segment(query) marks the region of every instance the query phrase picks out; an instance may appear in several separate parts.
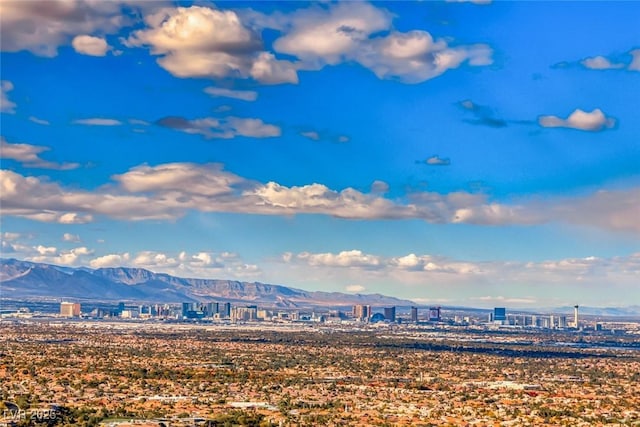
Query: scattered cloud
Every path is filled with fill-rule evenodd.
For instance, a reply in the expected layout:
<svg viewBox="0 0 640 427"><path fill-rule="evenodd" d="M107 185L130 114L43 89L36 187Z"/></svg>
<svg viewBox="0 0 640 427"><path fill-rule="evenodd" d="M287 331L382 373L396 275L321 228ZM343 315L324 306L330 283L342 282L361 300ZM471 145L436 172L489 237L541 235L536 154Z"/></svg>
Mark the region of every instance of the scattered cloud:
<svg viewBox="0 0 640 427"><path fill-rule="evenodd" d="M119 120L104 118L88 118L84 119L73 120L73 124L87 125L92 126L118 126L123 124Z"/></svg>
<svg viewBox="0 0 640 427"><path fill-rule="evenodd" d="M102 255L89 260L89 265L93 268L120 267L133 267L147 269L154 272L171 274L181 277L192 277L211 278L215 275L219 275L225 278L239 278L254 277L262 273L259 267L254 264L246 264L238 255L225 252L202 251L190 254L185 251L170 253L155 251L142 251L135 254L126 253Z"/></svg>
<svg viewBox="0 0 640 427"><path fill-rule="evenodd" d="M190 120L179 116L170 116L159 119L156 123L157 125L192 134L198 134L209 139L230 139L240 136L258 138L277 137L281 135L281 129L275 125L264 123L261 119L253 118L244 118L234 117L216 118L208 117Z"/></svg>
<svg viewBox="0 0 640 427"><path fill-rule="evenodd" d="M326 130L320 131L314 130L309 128L305 129L304 128L298 133L302 136L313 141L324 141L336 143L345 143L349 142L350 138L344 135L338 135Z"/></svg>
<svg viewBox="0 0 640 427"><path fill-rule="evenodd" d="M107 33L115 33L123 26L129 22L129 18L122 11L122 6L120 2L98 2L86 0L71 1L52 0L44 2L24 1L9 1L3 2L0 17L0 45L3 51L14 52L26 50L38 56L53 57L57 55L58 47L68 44L73 37L79 35L103 35Z"/></svg>
<svg viewBox="0 0 640 427"><path fill-rule="evenodd" d="M105 38L86 35L79 35L74 37L72 41L72 46L76 52L82 54L92 56L105 56L111 48L108 44Z"/></svg>
<svg viewBox="0 0 640 427"><path fill-rule="evenodd" d="M224 88L214 87L208 87L204 89L204 92L212 96L217 97L224 97L242 100L245 101L254 101L257 99L258 95L257 91L239 90L233 90Z"/></svg>
<svg viewBox="0 0 640 427"><path fill-rule="evenodd" d="M485 284L466 292L472 295L471 300L478 302L512 304L527 304L536 302L530 295L522 294L519 290L548 286L550 290L560 284L574 292L587 286L599 286L604 282L613 282L617 284L619 292L623 292L636 284L640 267L640 253L607 258L590 257L535 261L468 261L443 256L423 254L419 255L411 253L406 255L386 256L366 254L358 249L336 253L316 253L302 252L297 254L289 253L283 255L282 259L283 265L311 267L315 277L342 277L347 280L366 280L374 284L381 280L402 283L413 288L423 286L427 283L437 283L437 287L452 285L469 286L475 284ZM514 291L512 295L502 296L498 290L507 286ZM486 295L493 289L486 284L496 284L496 293ZM360 261L365 258L376 263Z"/></svg>
<svg viewBox="0 0 640 427"><path fill-rule="evenodd" d="M563 61L552 66L552 68L563 69L573 68L577 67L592 70L597 70L601 71L606 70L617 70L640 71L640 49L633 49L623 54L599 55L586 57L578 61Z"/></svg>
<svg viewBox="0 0 640 427"><path fill-rule="evenodd" d="M65 242L71 242L78 243L81 241L79 235L75 234L68 233L64 233L62 239Z"/></svg>
<svg viewBox="0 0 640 427"><path fill-rule="evenodd" d="M172 213L169 205L160 210L158 205L149 206L149 201L144 196L114 195L107 193L93 193L88 191L68 190L43 178L31 177L26 177L12 171L0 170L0 198L3 208L3 214L17 216L44 222L54 222L64 224L80 224L93 221L93 214L103 214L117 218L140 219L170 219L175 217Z"/></svg>
<svg viewBox="0 0 640 427"><path fill-rule="evenodd" d="M60 250L54 247L49 247L40 246L36 247L37 254L25 257L27 261L67 266L74 266L81 265L86 257L92 255L94 251L86 247L79 247L68 250Z"/></svg>
<svg viewBox="0 0 640 427"><path fill-rule="evenodd" d="M559 127L575 129L579 130L596 132L611 128L615 126L615 119L608 117L599 109L595 109L591 112L587 112L580 109L577 109L565 119L553 115L539 116L538 121L539 125L543 127Z"/></svg>
<svg viewBox="0 0 640 427"><path fill-rule="evenodd" d="M50 125L50 122L46 120L38 118L34 116L30 116L29 119L31 121L37 124L42 125Z"/></svg>
<svg viewBox="0 0 640 427"><path fill-rule="evenodd" d="M584 59L580 62L583 67L596 70L618 69L626 67L624 63L614 63L610 61L610 60L603 56L597 56L593 57L589 57Z"/></svg>
<svg viewBox="0 0 640 427"><path fill-rule="evenodd" d="M354 58L371 34L386 30L391 27L392 16L388 11L376 7L368 3L342 3L326 6L315 5L309 8L300 9L287 16L283 16L284 34L273 43L276 51L281 52L298 57L306 64L306 68L319 68L327 64L335 65L349 58Z"/></svg>
<svg viewBox="0 0 640 427"><path fill-rule="evenodd" d="M426 159L425 162L427 165L438 166L447 166L451 164L450 159L448 158L442 158L437 155L435 155Z"/></svg>
<svg viewBox="0 0 640 427"><path fill-rule="evenodd" d="M49 147L26 144L16 144L7 142L4 137L0 137L0 158L14 160L20 163L25 167L46 169L69 170L78 168L80 165L77 163L57 163L48 161L41 158L40 154L49 150Z"/></svg>
<svg viewBox="0 0 640 427"><path fill-rule="evenodd" d="M129 253L125 253L121 254L110 254L97 257L89 261L89 265L93 268L104 268L119 267L125 265L129 261L130 257Z"/></svg>
<svg viewBox="0 0 640 427"><path fill-rule="evenodd" d="M311 266L319 266L342 267L378 268L380 265L380 257L366 254L358 250L351 250L347 251L343 251L337 254L327 253L322 253L314 254L306 252L299 253L295 258L304 262Z"/></svg>
<svg viewBox="0 0 640 427"><path fill-rule="evenodd" d="M406 33L393 32L385 37L373 39L367 49L360 51L356 60L364 66L370 69L381 79L394 79L406 83L419 83L440 76L449 70L458 68L465 63L470 66L486 66L492 64L492 50L488 45L480 44L461 46L451 46L443 39L436 40L427 32L419 30L414 30Z"/></svg>
<svg viewBox="0 0 640 427"><path fill-rule="evenodd" d="M299 134L307 138L315 141L319 141L320 140L320 136L318 132L316 131L304 131Z"/></svg>
<svg viewBox="0 0 640 427"><path fill-rule="evenodd" d="M20 240L31 237L16 233L5 232L0 235L3 253L10 253L14 256L28 261L59 265L74 266L88 266L92 268L129 267L145 268L155 272L161 272L176 275L182 277L194 277L211 278L217 275L221 278L241 278L254 277L262 273L261 269L255 264L246 263L241 256L235 253L223 251L198 251L190 253L186 251L166 252L145 250L135 253L125 252L96 254L95 250L84 246L80 246L67 250L52 245L36 244L23 244ZM61 239L65 242L78 243L80 237L66 232Z"/></svg>
<svg viewBox="0 0 640 427"><path fill-rule="evenodd" d="M129 193L142 193L182 191L188 187L190 195L215 196L233 194L234 190L233 186L242 183L243 178L223 170L221 165L213 164L200 167L187 163L170 163L153 167L146 165L136 167L124 174L112 177Z"/></svg>
<svg viewBox="0 0 640 427"><path fill-rule="evenodd" d="M11 114L15 113L16 104L10 100L7 93L11 91L15 88L12 82L7 80L2 80L0 83L0 112L5 113L11 113Z"/></svg>
<svg viewBox="0 0 640 427"><path fill-rule="evenodd" d="M3 240L10 241L14 241L22 237L22 234L18 233L10 232L4 232L0 234L0 235Z"/></svg>
<svg viewBox="0 0 640 427"><path fill-rule="evenodd" d="M354 284L353 285L349 285L345 287L345 291L347 292L356 293L361 293L365 291L366 291L366 287L362 285Z"/></svg>
<svg viewBox="0 0 640 427"><path fill-rule="evenodd" d="M492 51L489 46L482 44L453 46L443 39L435 39L427 32L419 30L400 32L392 30L392 13L368 3L347 2L327 5L317 5L304 9L300 9L286 16L280 15L276 18L258 20L264 25L275 27L284 33L273 44L275 50L299 58L301 62L298 68L306 70L315 70L327 65L336 65L343 62L355 62L371 70L381 79L392 79L407 83L419 83L438 76L465 63L471 66L486 66L492 63Z"/></svg>
<svg viewBox="0 0 640 427"><path fill-rule="evenodd" d="M42 178L26 177L12 171L0 170L1 185L0 199L4 214L50 222L71 223L89 222L98 215L124 220L173 220L190 211L280 215L318 214L347 219L373 220L388 219L420 219L433 223L463 223L481 225L528 225L555 222L589 226L605 229L640 233L640 221L637 214L640 209L640 188L607 191L603 190L577 197L558 197L535 200L531 199L501 203L489 200L488 195L480 193L456 192L445 194L423 191L413 191L400 198L392 199L383 196L384 187L380 182L368 193L349 188L335 190L318 183L289 187L273 182L263 183L249 180L224 170L222 166L213 164L173 163L154 166L143 165L135 167L120 175L113 175L113 183L91 191L66 188Z"/></svg>
<svg viewBox="0 0 640 427"><path fill-rule="evenodd" d="M277 59L272 53L261 50L263 43L258 33L244 25L236 12L229 10L220 10L195 5L190 7L165 8L144 17L146 28L133 32L126 42L131 47L149 46L151 54L160 56L158 64L176 77L239 78L245 79L250 78L264 84L298 83L297 70L291 61Z"/></svg>

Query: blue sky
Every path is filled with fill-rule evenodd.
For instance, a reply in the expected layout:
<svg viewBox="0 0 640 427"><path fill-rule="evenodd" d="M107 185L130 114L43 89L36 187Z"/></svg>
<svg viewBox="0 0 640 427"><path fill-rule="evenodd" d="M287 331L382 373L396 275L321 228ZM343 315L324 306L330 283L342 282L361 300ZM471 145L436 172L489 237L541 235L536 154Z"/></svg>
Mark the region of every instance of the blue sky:
<svg viewBox="0 0 640 427"><path fill-rule="evenodd" d="M132 266L189 277L225 278L283 284L305 289L386 294L431 303L483 306L538 307L571 304L610 306L640 303L640 41L640 2L320 2L67 2L1 2L2 256L63 265L95 267Z"/></svg>

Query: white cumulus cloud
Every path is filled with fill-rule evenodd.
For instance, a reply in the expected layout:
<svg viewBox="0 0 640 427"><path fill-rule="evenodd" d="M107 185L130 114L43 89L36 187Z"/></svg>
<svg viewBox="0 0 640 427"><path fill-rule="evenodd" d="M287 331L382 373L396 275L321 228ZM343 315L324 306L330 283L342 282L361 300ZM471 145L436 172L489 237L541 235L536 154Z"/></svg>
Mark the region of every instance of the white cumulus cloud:
<svg viewBox="0 0 640 427"><path fill-rule="evenodd" d="M58 163L47 161L41 158L40 154L49 150L49 147L18 143L16 144L7 142L4 137L0 137L0 158L14 160L20 162L23 166L28 167L46 169L68 170L77 168L81 165L77 163Z"/></svg>
<svg viewBox="0 0 640 427"><path fill-rule="evenodd" d="M111 254L100 256L90 260L89 265L93 268L102 268L117 267L125 265L130 259L129 253L124 253L122 254Z"/></svg>
<svg viewBox="0 0 640 427"><path fill-rule="evenodd" d="M600 131L605 129L612 128L615 124L615 119L608 117L599 109L595 109L590 112L584 111L580 109L577 109L565 119L557 116L549 115L540 116L538 119L538 123L543 127L557 127L570 128L585 131Z"/></svg>
<svg viewBox="0 0 640 427"><path fill-rule="evenodd" d="M108 51L109 51L110 47L104 38L100 37L96 37L87 35L80 35L75 37L72 41L72 45L75 51L81 54L92 56L105 56Z"/></svg>
<svg viewBox="0 0 640 427"><path fill-rule="evenodd" d="M614 63L610 61L610 60L603 56L596 56L594 57L589 57L582 60L581 63L585 68L593 69L597 70L616 69L624 68L625 65L622 63Z"/></svg>
<svg viewBox="0 0 640 427"><path fill-rule="evenodd" d="M303 252L297 255L297 259L302 260L312 266L348 267L352 267L375 268L381 265L380 257L372 255L366 254L359 250L348 250L336 254L330 253L320 253L316 254L305 252Z"/></svg>
<svg viewBox="0 0 640 427"><path fill-rule="evenodd" d="M223 195L233 193L232 186L242 182L241 177L222 170L220 165L213 164L198 166L188 163L169 163L153 167L146 165L136 167L121 175L115 175L114 179L128 192L141 193L165 191L181 191L188 188L189 193L196 195L209 196Z"/></svg>
<svg viewBox="0 0 640 427"><path fill-rule="evenodd" d="M4 215L18 216L40 221L67 223L85 223L93 220L94 216L104 216L124 220L173 220L190 211L280 215L318 214L347 219L371 220L390 219L421 219L431 223L461 223L481 225L527 225L557 222L595 227L610 230L640 233L640 188L636 187L616 190L602 190L575 197L549 197L542 199L515 199L505 203L490 200L488 195L479 193L455 192L445 194L423 191L410 192L401 198L386 198L384 182L376 182L369 193L350 188L335 190L319 183L297 186L286 186L273 182L263 183L250 180L224 170L220 165L203 165L191 163L173 163L153 166L139 165L122 174L112 176L113 181L92 191L69 188L43 178L24 176L10 170L0 170L0 199Z"/></svg>
<svg viewBox="0 0 640 427"><path fill-rule="evenodd" d="M632 49L623 56L615 55L615 59L611 59L605 56L599 55L582 59L579 63L582 67L593 70L617 70L640 71L640 49Z"/></svg>
<svg viewBox="0 0 640 427"><path fill-rule="evenodd" d="M277 26L284 34L274 42L274 50L295 56L301 60L300 68L307 70L319 69L325 65L334 65L349 61L358 63L374 72L380 79L394 79L406 83L418 83L439 76L448 70L457 68L465 63L471 66L485 66L491 64L492 48L483 44L461 45L453 46L443 39L434 40L433 36L428 32L417 30L402 32L392 30L392 15L386 10L367 3L357 2L346 2L323 6L314 6L296 11L289 15L275 20L262 20L264 25Z"/></svg>
<svg viewBox="0 0 640 427"><path fill-rule="evenodd" d="M117 32L120 28L129 22L129 18L122 12L122 6L121 2L82 0L71 1L63 0L29 1L3 1L0 16L0 44L3 51L13 52L26 50L38 56L53 57L57 55L58 48L69 43L72 38L78 35L100 35Z"/></svg>
<svg viewBox="0 0 640 427"><path fill-rule="evenodd" d="M153 55L159 55L158 64L177 77L241 78L251 78L264 84L297 83L298 78L295 66L289 61L276 59L271 53L262 51L262 41L259 35L242 23L235 11L214 9L195 5L190 7L165 8L145 17L146 28L134 32L126 42L131 46L148 46Z"/></svg>

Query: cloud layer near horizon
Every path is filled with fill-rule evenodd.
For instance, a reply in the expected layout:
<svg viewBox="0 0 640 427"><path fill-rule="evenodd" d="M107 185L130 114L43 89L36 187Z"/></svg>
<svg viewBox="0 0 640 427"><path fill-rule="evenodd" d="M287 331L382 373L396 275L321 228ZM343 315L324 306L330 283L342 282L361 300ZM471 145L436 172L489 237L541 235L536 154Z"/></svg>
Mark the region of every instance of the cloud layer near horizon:
<svg viewBox="0 0 640 427"><path fill-rule="evenodd" d="M385 198L378 192L364 193L352 188L335 190L319 183L296 186L284 186L275 182L263 183L252 181L225 170L217 164L169 163L155 166L141 165L113 177L113 181L93 191L67 188L42 178L25 176L9 170L0 171L3 213L40 221L70 223L86 223L101 215L126 221L147 220L171 220L182 216L188 211L241 213L275 215L320 214L346 219L374 220L389 219L420 219L433 223L462 223L492 226L513 224L524 225L558 222L640 233L640 188L600 191L583 196L559 197L503 203L489 200L488 196L460 191L446 194L422 191L411 192L398 199Z"/></svg>

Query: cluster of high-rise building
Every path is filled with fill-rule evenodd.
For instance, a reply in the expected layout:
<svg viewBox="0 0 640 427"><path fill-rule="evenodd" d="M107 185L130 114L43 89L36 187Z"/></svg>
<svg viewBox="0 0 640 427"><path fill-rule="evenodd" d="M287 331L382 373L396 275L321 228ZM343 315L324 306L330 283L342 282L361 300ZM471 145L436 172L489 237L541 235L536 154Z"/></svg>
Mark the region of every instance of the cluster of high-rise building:
<svg viewBox="0 0 640 427"><path fill-rule="evenodd" d="M441 322L441 307L429 307L426 319L420 319L418 307L414 306L410 308L409 317L398 317L396 311L396 306L382 308L382 312L375 313L370 305L354 305L352 308L352 319L361 322L375 322L379 321L396 322L409 321L415 323L419 322L421 320L427 320L431 322Z"/></svg>
<svg viewBox="0 0 640 427"><path fill-rule="evenodd" d="M547 315L525 314L507 314L505 307L496 307L489 315L488 321L493 324L526 327L534 327L548 329L560 329L573 328L578 329L580 325L578 317L578 306L575 306L573 322L567 322L567 315L561 315L553 314Z"/></svg>
<svg viewBox="0 0 640 427"><path fill-rule="evenodd" d="M179 305L173 304L132 304L121 302L116 309L95 309L90 313L83 314L89 317L100 318L147 319L154 318L180 320L221 320L235 322L270 321L298 321L339 322L348 321L362 323L375 323L379 322L396 323L447 323L453 325L490 325L528 327L551 329L579 329L578 306L574 307L573 321L567 321L567 315L554 314L546 315L522 313L508 314L506 307L495 307L484 320L477 316L464 316L456 315L452 318L443 319L441 306L431 306L420 311L417 306L410 307L408 312L398 314L395 306L378 308L375 312L371 305L353 305L350 313L337 310L324 310L319 313L314 311L305 313L298 310L260 308L256 305L233 305L229 302L185 302ZM80 303L64 301L60 305L60 316L70 318L82 316Z"/></svg>

